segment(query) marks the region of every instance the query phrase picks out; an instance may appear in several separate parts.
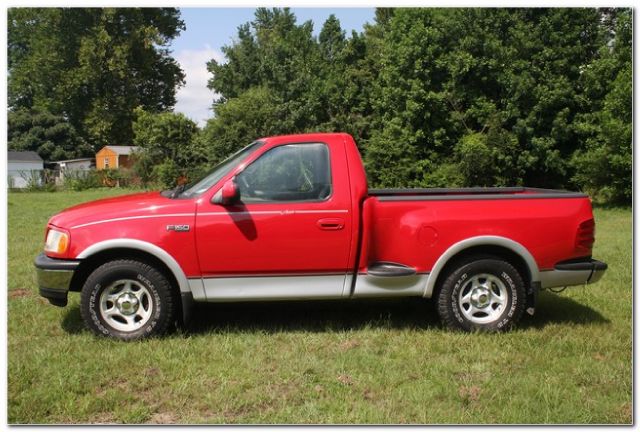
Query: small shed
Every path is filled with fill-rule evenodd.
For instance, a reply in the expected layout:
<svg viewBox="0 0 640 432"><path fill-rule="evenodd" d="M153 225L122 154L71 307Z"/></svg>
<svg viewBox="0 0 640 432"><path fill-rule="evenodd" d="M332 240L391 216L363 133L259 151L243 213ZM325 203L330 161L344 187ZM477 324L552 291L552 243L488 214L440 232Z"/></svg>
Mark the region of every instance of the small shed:
<svg viewBox="0 0 640 432"><path fill-rule="evenodd" d="M133 162L131 155L140 148L136 146L120 146L110 145L104 147L96 153L96 169L99 170L107 169L126 168L130 167Z"/></svg>
<svg viewBox="0 0 640 432"><path fill-rule="evenodd" d="M41 185L42 181L42 175L44 167L43 161L37 153L33 151L8 151L7 167L8 175L8 188L25 188L31 184Z"/></svg>
<svg viewBox="0 0 640 432"><path fill-rule="evenodd" d="M65 173L69 173L71 171L88 171L95 167L94 158L77 158L79 159L64 160L51 162L50 165L56 172L56 183L63 183L64 181Z"/></svg>

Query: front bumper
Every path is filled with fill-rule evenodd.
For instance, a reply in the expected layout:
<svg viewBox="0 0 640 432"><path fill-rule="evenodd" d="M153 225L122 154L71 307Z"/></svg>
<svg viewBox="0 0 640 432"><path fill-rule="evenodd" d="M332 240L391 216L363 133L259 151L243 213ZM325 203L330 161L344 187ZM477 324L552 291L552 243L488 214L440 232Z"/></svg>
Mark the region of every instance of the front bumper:
<svg viewBox="0 0 640 432"><path fill-rule="evenodd" d="M541 288L547 288L560 287L595 283L601 279L608 267L606 263L597 260L587 259L586 260L561 262L555 265L554 270L541 272Z"/></svg>
<svg viewBox="0 0 640 432"><path fill-rule="evenodd" d="M34 264L36 268L36 272L40 295L46 298L53 305L63 307L67 305L67 298L70 285L74 273L81 261L54 259L48 257L42 253L36 257Z"/></svg>

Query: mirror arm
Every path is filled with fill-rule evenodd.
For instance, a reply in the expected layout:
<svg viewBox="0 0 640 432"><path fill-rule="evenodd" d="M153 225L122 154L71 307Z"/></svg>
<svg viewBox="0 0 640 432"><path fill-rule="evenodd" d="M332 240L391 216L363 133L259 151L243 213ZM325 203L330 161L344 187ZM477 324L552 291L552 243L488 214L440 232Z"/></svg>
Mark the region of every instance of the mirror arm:
<svg viewBox="0 0 640 432"><path fill-rule="evenodd" d="M214 195L211 199L211 203L226 206L233 205L240 201L240 193L235 182L235 178L226 181L223 185Z"/></svg>
<svg viewBox="0 0 640 432"><path fill-rule="evenodd" d="M222 198L222 193L221 189L215 193L211 199L211 203L221 205L223 205Z"/></svg>

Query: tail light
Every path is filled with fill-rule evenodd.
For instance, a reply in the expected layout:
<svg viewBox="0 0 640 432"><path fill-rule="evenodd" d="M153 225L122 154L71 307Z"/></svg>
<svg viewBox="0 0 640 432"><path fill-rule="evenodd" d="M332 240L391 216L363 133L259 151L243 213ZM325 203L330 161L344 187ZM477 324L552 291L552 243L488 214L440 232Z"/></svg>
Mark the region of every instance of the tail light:
<svg viewBox="0 0 640 432"><path fill-rule="evenodd" d="M578 226L576 234L575 245L576 251L580 251L584 256L591 255L592 248L595 241L595 224L594 219L590 219L583 222Z"/></svg>

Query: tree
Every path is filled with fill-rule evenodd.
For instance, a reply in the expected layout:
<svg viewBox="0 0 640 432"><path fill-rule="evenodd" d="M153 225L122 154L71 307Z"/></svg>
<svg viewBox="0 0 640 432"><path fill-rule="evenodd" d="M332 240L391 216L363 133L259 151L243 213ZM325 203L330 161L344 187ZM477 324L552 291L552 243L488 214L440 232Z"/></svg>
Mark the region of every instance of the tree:
<svg viewBox="0 0 640 432"><path fill-rule="evenodd" d="M442 182L442 176L437 167L449 164L458 157L470 154L461 147L473 145L478 148L491 124L494 131L503 130L517 138L518 154L508 158L516 167L506 176L513 185L519 182L532 186L565 187L569 182L569 159L576 147L575 118L591 108L580 84L581 68L589 63L602 42L599 30L601 16L595 9L400 9L388 18L381 48L381 70L374 91L375 116L381 119L367 146L367 161L374 183L381 186L402 184L418 186L433 186L432 172ZM389 164L380 164L387 149L392 149ZM473 183L474 175L466 178L465 183Z"/></svg>
<svg viewBox="0 0 640 432"><path fill-rule="evenodd" d="M315 116L317 123L311 130L326 131L342 131L350 133L365 141L368 137L369 123L371 108L369 97L370 84L375 80L366 60L367 51L365 37L353 31L350 38L345 38L345 32L341 29L339 20L331 15L323 25L318 38L318 45L321 57L308 99L315 102Z"/></svg>
<svg viewBox="0 0 640 432"><path fill-rule="evenodd" d="M208 86L222 96L213 103L216 117L206 129L205 134L211 135L207 140L223 147L216 154L224 153L230 147L235 147L252 139L246 132L251 131L261 132L280 131L288 133L318 131L345 131L360 135L368 129L366 118L370 111L367 86L372 80L364 61L366 46L363 38L355 32L348 39L334 15L330 16L324 24L317 39L312 36L312 24L308 22L298 24L294 15L287 9L270 9L258 8L254 20L239 27L236 42L222 49L228 60L225 64L212 60L207 65L212 75ZM238 123L237 127L217 119L222 115L229 121ZM228 132L234 136L224 140L218 139ZM251 104L256 100L264 101L266 105ZM258 121L264 121L266 125L256 127ZM268 93L269 101L263 100ZM229 110L223 109L227 105L231 106Z"/></svg>
<svg viewBox="0 0 640 432"><path fill-rule="evenodd" d="M156 177L165 187L174 186L180 177L192 179L198 176L200 167L206 160L206 156L200 152L195 142L195 138L198 131L197 125L182 114L168 113L149 113L138 107L135 111L136 118L133 124L134 138L134 144L142 148L137 157L135 169L145 183Z"/></svg>
<svg viewBox="0 0 640 432"><path fill-rule="evenodd" d="M42 159L52 161L84 157L93 156L93 150L77 133L73 126L63 118L42 110L17 109L8 113L8 149L20 151L36 151Z"/></svg>
<svg viewBox="0 0 640 432"><path fill-rule="evenodd" d="M631 9L624 9L617 11L611 11L609 15L611 28L608 43L599 50L599 57L585 68L582 78L587 92L590 96L595 108L593 112L585 114L578 119L577 129L585 143L584 147L577 149L571 162L575 170L574 181L597 197L612 203L630 203L632 198L632 69L631 54L632 32Z"/></svg>
<svg viewBox="0 0 640 432"><path fill-rule="evenodd" d="M491 124L486 133L477 132L464 135L456 147L457 158L459 159L458 168L464 186L482 186L486 187L497 186L514 186L523 184L522 176L524 173L517 162L520 152L517 138L514 134L502 128L496 124Z"/></svg>
<svg viewBox="0 0 640 432"><path fill-rule="evenodd" d="M308 21L300 25L296 23L295 15L288 9L275 9L258 8L255 13L255 20L239 28L237 42L222 49L229 61L221 64L212 59L208 64L208 70L214 75L209 81L209 87L221 95L220 99L214 103L223 103L254 87L267 88L280 101L286 114L286 122L290 132L302 132L317 124L315 113L316 103L308 97L318 66L319 51L312 35L312 23Z"/></svg>
<svg viewBox="0 0 640 432"><path fill-rule="evenodd" d="M66 119L79 135L96 149L107 144L127 144L133 140L132 124L134 107L141 106L150 112L160 112L171 108L175 103L175 89L184 82L184 75L176 61L169 55L168 44L185 27L175 8L11 8L8 15L8 97L10 110L25 109L44 110Z"/></svg>
<svg viewBox="0 0 640 432"><path fill-rule="evenodd" d="M441 58L449 52L453 35L449 35L449 29L441 29L447 15L436 9L400 9L390 17L384 15L387 20L378 42L380 72L377 76L372 95L374 115L378 120L365 149L365 159L369 177L375 186L425 186L431 183L424 176L435 171L443 156L451 155L457 139L461 134L462 126L448 116L450 108L442 88L446 64Z"/></svg>
<svg viewBox="0 0 640 432"><path fill-rule="evenodd" d="M258 9L254 20L240 27L235 42L224 48L227 63L209 62L210 87L222 96L214 102L215 119L211 120L202 135L215 160L262 134L314 131L346 131L356 136L373 187L475 186L521 185L556 188L584 188L608 200L629 201L631 194L631 12L627 9L561 8L491 9L377 8L375 22L365 26L364 32L347 36L334 16L328 18L314 39L310 22L299 24L289 9Z"/></svg>
<svg viewBox="0 0 640 432"><path fill-rule="evenodd" d="M288 126L281 123L284 116L282 102L265 87L255 87L243 92L241 96L229 99L226 103L215 106L215 118L209 120L197 139L200 148L204 149L208 159L211 164L219 162L257 138L267 136L286 133Z"/></svg>

